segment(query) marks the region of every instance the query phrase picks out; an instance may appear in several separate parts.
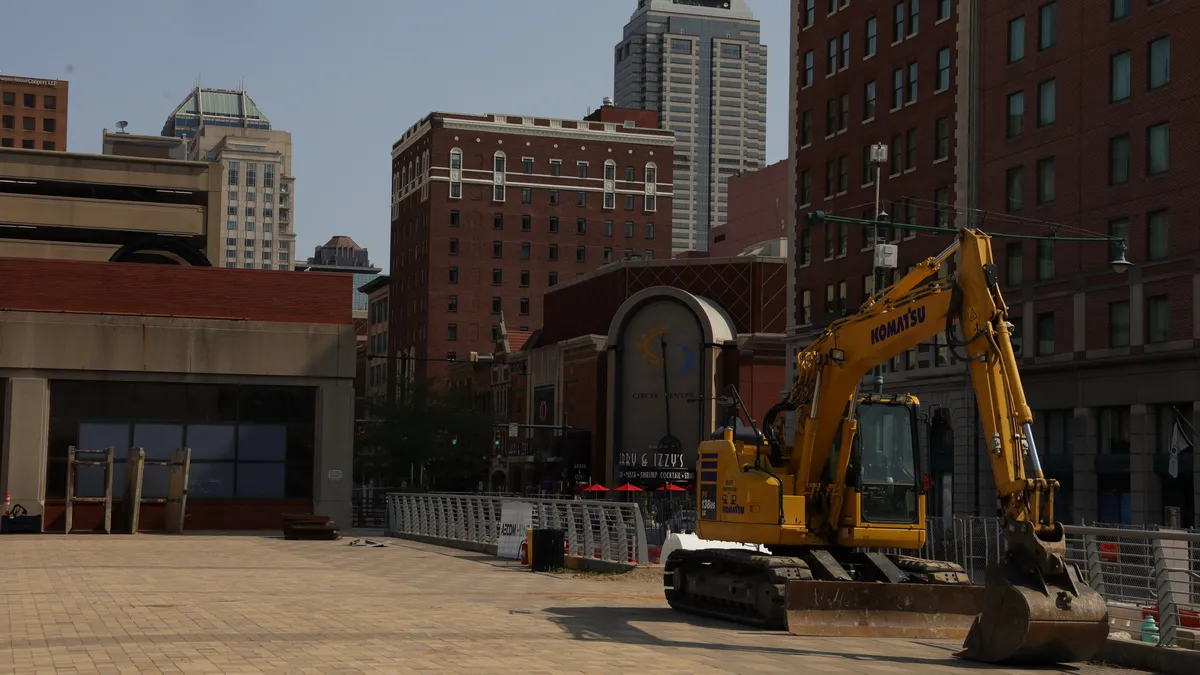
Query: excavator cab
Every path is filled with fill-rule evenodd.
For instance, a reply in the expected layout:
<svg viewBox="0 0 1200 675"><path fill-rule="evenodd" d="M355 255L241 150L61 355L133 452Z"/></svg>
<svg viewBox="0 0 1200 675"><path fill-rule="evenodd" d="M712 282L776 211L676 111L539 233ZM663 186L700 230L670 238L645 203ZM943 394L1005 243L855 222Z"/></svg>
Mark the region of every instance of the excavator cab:
<svg viewBox="0 0 1200 675"><path fill-rule="evenodd" d="M865 524L894 525L914 525L923 522L921 511L922 491L918 478L920 457L916 425L917 419L916 407L903 401L874 399L859 404L857 412L858 423L857 456L851 460L852 482L859 496L859 521Z"/></svg>

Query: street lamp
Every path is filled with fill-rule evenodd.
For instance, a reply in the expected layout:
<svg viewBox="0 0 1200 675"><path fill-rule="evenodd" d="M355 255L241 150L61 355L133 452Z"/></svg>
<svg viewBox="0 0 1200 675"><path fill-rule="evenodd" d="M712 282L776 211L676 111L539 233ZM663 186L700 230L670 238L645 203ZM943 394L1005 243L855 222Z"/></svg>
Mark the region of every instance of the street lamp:
<svg viewBox="0 0 1200 675"><path fill-rule="evenodd" d="M1133 264L1127 259L1126 254L1128 246L1124 239L1117 239L1117 250L1116 255L1110 263L1111 268L1113 272L1120 274L1126 273Z"/></svg>
<svg viewBox="0 0 1200 675"><path fill-rule="evenodd" d="M878 223L885 214L882 210L881 196L882 166L888 162L889 146L883 143L876 143L870 147L870 159L875 171L875 223L872 228L873 278L872 287L873 295L882 289L884 256L887 252L882 249L878 233ZM882 394L884 386L882 364L877 364L874 368L874 383L876 392Z"/></svg>

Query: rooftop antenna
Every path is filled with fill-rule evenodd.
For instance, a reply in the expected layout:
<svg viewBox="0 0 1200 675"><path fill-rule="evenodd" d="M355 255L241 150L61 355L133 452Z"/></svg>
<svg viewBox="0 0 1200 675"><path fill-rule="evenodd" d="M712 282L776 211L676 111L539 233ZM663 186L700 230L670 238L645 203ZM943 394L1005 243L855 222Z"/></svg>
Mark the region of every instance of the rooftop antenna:
<svg viewBox="0 0 1200 675"><path fill-rule="evenodd" d="M124 134L127 133L125 130L128 125L128 121L123 120L116 122L116 126L118 129L118 133Z"/></svg>

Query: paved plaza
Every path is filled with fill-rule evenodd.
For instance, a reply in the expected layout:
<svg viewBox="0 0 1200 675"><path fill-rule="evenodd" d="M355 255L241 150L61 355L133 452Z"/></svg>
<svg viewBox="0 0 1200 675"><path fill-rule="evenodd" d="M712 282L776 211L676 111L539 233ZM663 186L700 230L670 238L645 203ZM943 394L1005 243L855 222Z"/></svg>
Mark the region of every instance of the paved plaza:
<svg viewBox="0 0 1200 675"><path fill-rule="evenodd" d="M0 536L0 675L114 673L279 673L469 673L473 674L641 673L695 675L718 673L876 673L1022 672L978 667L952 658L955 642L804 638L681 616L666 608L656 575L639 573L637 578L535 574L487 556L390 539L386 548L348 547L351 537L335 542L292 542L275 536L115 535ZM1063 670L1078 673L1132 672L1088 666Z"/></svg>

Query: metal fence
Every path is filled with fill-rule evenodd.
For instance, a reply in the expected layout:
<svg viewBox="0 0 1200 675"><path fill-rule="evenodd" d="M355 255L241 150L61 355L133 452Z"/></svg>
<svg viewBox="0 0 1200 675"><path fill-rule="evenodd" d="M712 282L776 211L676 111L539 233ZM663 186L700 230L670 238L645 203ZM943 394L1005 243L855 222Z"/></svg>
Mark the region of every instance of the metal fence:
<svg viewBox="0 0 1200 675"><path fill-rule="evenodd" d="M502 496L420 493L389 493L386 498L386 529L389 534L409 534L483 545L498 545L501 513L504 502L521 502L533 505L533 528L563 529L568 555L605 561L633 564L648 562L647 536L641 511L637 504L597 500L537 499Z"/></svg>
<svg viewBox="0 0 1200 675"><path fill-rule="evenodd" d="M1151 635L1142 632L1142 616L1154 615L1161 644L1176 645L1178 628L1200 632L1200 535L1196 530L1168 530L1153 526L1096 524L1091 526L1066 525L1068 560L1078 566L1086 581L1106 598L1115 611L1123 608L1131 623L1127 629L1137 639ZM957 517L929 519L927 542L917 556L960 563L975 583L983 583L987 563L999 560L1006 547L997 518Z"/></svg>

